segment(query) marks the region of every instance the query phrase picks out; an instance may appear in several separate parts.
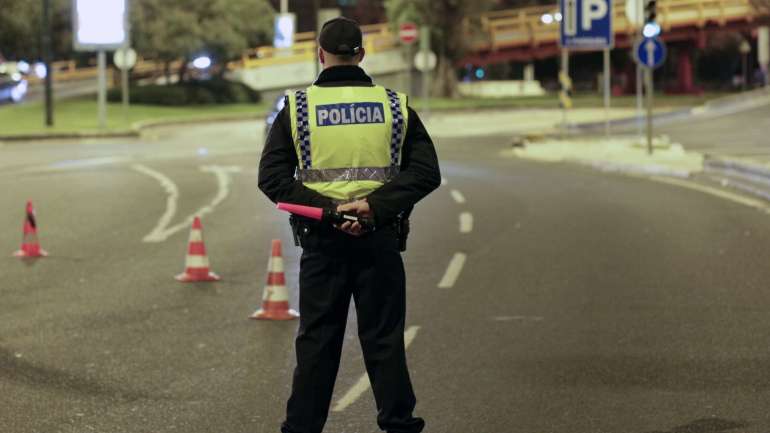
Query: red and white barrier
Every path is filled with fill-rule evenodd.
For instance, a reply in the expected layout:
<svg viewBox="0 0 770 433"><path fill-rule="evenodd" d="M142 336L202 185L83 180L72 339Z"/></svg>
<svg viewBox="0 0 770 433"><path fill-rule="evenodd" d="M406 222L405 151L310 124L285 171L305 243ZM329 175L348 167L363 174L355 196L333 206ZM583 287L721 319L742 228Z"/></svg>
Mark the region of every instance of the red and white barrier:
<svg viewBox="0 0 770 433"><path fill-rule="evenodd" d="M219 281L220 277L211 271L208 257L207 257L205 245L203 238L203 230L200 218L195 217L190 234L186 259L185 272L175 277L178 281L185 282L206 282Z"/></svg>
<svg viewBox="0 0 770 433"><path fill-rule="evenodd" d="M28 201L26 205L26 214L23 229L23 236L21 248L13 254L15 257L24 258L38 258L48 256L48 253L40 247L37 232L37 225L34 208L32 202Z"/></svg>
<svg viewBox="0 0 770 433"><path fill-rule="evenodd" d="M261 308L254 313L250 318L256 320L292 320L298 318L299 314L290 308L285 278L284 265L282 255L282 248L280 240L272 240L272 247L271 256L268 262L268 272L267 283L264 289Z"/></svg>

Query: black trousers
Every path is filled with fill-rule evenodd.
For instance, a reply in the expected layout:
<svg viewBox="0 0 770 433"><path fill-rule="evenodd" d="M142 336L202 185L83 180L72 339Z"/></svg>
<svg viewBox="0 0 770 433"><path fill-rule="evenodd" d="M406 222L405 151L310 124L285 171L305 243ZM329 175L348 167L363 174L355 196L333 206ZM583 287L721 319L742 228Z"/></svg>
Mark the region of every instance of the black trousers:
<svg viewBox="0 0 770 433"><path fill-rule="evenodd" d="M287 417L281 428L282 433L322 433L327 418L333 390L339 366L351 295L354 300L358 323L358 332L367 371L375 397L378 412L377 423L382 430L392 433L419 433L424 427L424 420L411 416L416 403L406 363L404 339L405 315L405 276L395 229L387 228L356 238L332 228L311 226L302 238L303 250L300 268L300 320L296 346L297 365L294 372L292 392L287 405Z"/></svg>

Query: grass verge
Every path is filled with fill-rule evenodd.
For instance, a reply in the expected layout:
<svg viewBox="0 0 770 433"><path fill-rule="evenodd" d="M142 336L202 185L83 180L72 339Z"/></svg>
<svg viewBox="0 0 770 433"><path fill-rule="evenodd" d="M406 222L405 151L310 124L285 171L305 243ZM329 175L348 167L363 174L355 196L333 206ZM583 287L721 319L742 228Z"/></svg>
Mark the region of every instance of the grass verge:
<svg viewBox="0 0 770 433"><path fill-rule="evenodd" d="M121 104L108 104L108 119L107 128L103 131L98 128L97 105L95 101L83 99L72 100L56 101L54 115L55 126L48 128L44 126L44 105L38 102L0 107L0 136L9 136L35 134L118 132L130 131L135 124L149 122L163 122L205 120L213 120L251 114L258 117L267 111L267 104L238 104L174 107L143 105L131 105L125 114Z"/></svg>

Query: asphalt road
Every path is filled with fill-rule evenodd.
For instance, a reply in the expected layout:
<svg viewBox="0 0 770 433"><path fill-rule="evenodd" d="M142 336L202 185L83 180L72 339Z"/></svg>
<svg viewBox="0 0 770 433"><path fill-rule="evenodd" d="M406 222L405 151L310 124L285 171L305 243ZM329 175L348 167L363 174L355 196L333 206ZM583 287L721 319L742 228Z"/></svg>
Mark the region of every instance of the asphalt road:
<svg viewBox="0 0 770 433"><path fill-rule="evenodd" d="M656 128L656 132L669 135L674 141L682 143L689 149L717 156L727 155L760 160L770 160L770 141L768 137L770 130L770 105L765 105L754 109L731 113L727 110L686 119L680 119L670 122L664 122Z"/></svg>
<svg viewBox="0 0 770 433"><path fill-rule="evenodd" d="M427 419L427 432L474 433L706 433L715 432L754 433L770 431L770 321L769 268L770 215L688 189L562 165L537 164L501 157L509 137L443 138L437 143L446 184L423 202L415 214L407 259L409 322L414 338L407 351L418 400L417 413ZM246 319L260 303L271 239L282 239L294 306L299 249L293 248L286 220L255 190L260 128L246 123L157 130L142 140L9 144L0 147L0 254L0 313L0 432L7 433L204 433L277 432L289 391L296 323L256 323ZM172 278L182 270L187 236L186 218L207 205L210 209L203 219L211 265L224 281L207 285L183 285ZM329 418L327 432L367 433L376 431L373 399L368 391ZM25 200L35 200L42 244L52 257L29 264L10 257L19 242ZM334 399L338 403L363 375L363 364L352 314ZM173 216L157 230L163 241L143 242L174 202Z"/></svg>

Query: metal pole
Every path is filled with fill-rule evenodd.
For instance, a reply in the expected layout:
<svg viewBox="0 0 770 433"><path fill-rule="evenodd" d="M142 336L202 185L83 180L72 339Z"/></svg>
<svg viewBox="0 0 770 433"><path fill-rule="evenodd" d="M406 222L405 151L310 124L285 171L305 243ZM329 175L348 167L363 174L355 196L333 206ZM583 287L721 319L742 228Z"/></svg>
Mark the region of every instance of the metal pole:
<svg viewBox="0 0 770 433"><path fill-rule="evenodd" d="M414 51L414 45L412 44L408 46L407 63L407 86L406 93L411 94L413 87L413 73L414 59L415 54Z"/></svg>
<svg viewBox="0 0 770 433"><path fill-rule="evenodd" d="M107 124L106 101L106 92L107 88L106 77L106 53L103 49L98 52L98 124L100 129L106 129Z"/></svg>
<svg viewBox="0 0 770 433"><path fill-rule="evenodd" d="M643 135L643 117L644 115L643 110L644 102L643 104L644 92L644 78L642 66L637 62L636 69L636 82L637 104L637 136L640 137Z"/></svg>
<svg viewBox="0 0 770 433"><path fill-rule="evenodd" d="M742 62L742 91L746 92L747 88L748 80L747 74L748 66L748 55L749 54L745 53L741 56L743 57Z"/></svg>
<svg viewBox="0 0 770 433"><path fill-rule="evenodd" d="M430 117L430 98L431 76L426 67L422 72L422 93L424 117ZM420 29L420 51L426 53L431 52L431 42L430 38L431 32L430 27L426 26L422 26Z"/></svg>
<svg viewBox="0 0 770 433"><path fill-rule="evenodd" d="M645 77L647 93L647 136L648 154L653 155L653 120L654 86L653 68L646 68L645 73Z"/></svg>
<svg viewBox="0 0 770 433"><path fill-rule="evenodd" d="M430 88L431 84L430 75L427 71L422 71L422 89L423 109L423 113L426 118L430 116Z"/></svg>
<svg viewBox="0 0 770 433"><path fill-rule="evenodd" d="M280 5L280 12L281 14L285 14L288 13L288 0L281 0Z"/></svg>
<svg viewBox="0 0 770 433"><path fill-rule="evenodd" d="M129 107L130 103L129 86L129 70L126 66L121 69L122 93L123 115L126 125L129 121ZM126 48L126 53L128 52Z"/></svg>
<svg viewBox="0 0 770 433"><path fill-rule="evenodd" d="M561 55L561 67L564 74L568 77L570 72L569 57L569 52L567 48L562 48ZM566 107L562 107L562 136L566 136L567 132L568 116L568 111Z"/></svg>
<svg viewBox="0 0 770 433"><path fill-rule="evenodd" d="M319 36L320 38L321 23L319 23L320 7L320 0L314 0L314 17L316 33L315 44L316 42L315 57L314 55L315 61L314 60L315 68L315 75L317 78L320 74L320 60L318 56L318 52L320 45L318 42Z"/></svg>
<svg viewBox="0 0 770 433"><path fill-rule="evenodd" d="M51 0L43 0L42 34L43 58L46 73L44 81L45 91L45 126L50 127L54 126L53 102L53 79L54 71L52 67L53 58L52 51L52 39L50 21L50 4Z"/></svg>
<svg viewBox="0 0 770 433"><path fill-rule="evenodd" d="M605 48L604 53L604 97L605 119L605 133L607 138L610 138L611 134L610 109L611 109L611 64L610 60L611 52L609 48Z"/></svg>

